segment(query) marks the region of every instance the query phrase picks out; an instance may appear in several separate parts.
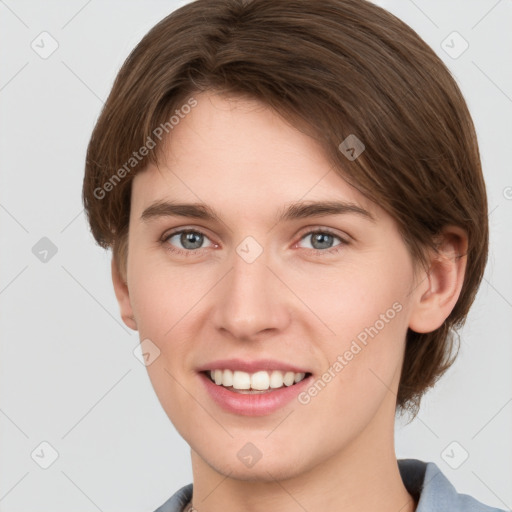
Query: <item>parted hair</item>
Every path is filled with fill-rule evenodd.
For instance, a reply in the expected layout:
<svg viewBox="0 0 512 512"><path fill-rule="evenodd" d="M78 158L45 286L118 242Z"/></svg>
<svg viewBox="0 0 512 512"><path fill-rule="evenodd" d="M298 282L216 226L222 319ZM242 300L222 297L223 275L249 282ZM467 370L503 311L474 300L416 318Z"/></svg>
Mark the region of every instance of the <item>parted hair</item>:
<svg viewBox="0 0 512 512"><path fill-rule="evenodd" d="M365 0L197 0L172 12L145 35L123 63L93 130L87 150L82 199L93 236L100 246L111 249L122 275L126 275L127 244L132 178L150 163L158 164L176 121L192 108L195 94L209 90L228 95L256 99L273 108L284 119L320 142L336 173L393 216L415 263L428 269L427 251L436 250L436 239L447 224L462 227L468 235L467 268L459 300L442 326L430 333L407 332L405 355L397 397L397 411L418 414L421 397L455 361L457 331L463 324L483 276L488 254L487 200L476 135L468 107L450 71L430 47L410 27L389 12ZM364 151L356 158L348 158L339 145L351 135L364 144Z"/></svg>

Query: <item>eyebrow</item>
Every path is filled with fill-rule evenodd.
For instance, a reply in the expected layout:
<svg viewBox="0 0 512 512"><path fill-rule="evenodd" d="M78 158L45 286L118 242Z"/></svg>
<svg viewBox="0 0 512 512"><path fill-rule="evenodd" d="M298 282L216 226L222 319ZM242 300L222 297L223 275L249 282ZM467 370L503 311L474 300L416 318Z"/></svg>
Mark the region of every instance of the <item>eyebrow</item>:
<svg viewBox="0 0 512 512"><path fill-rule="evenodd" d="M315 201L297 202L288 204L283 207L277 217L277 222L289 221L293 220L331 215L350 214L355 214L375 223L376 221L375 217L368 211L354 203L336 200L331 200L327 201ZM222 222L219 215L212 208L205 204L199 203L179 203L167 201L157 201L145 209L140 218L144 222L157 218L166 217L184 217L204 220L209 221Z"/></svg>

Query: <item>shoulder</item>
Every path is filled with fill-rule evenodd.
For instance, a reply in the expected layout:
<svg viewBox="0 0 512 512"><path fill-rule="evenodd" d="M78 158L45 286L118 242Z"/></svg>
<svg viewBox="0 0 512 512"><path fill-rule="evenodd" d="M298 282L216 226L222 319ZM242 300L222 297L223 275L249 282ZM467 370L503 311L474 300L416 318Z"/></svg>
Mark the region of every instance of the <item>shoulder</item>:
<svg viewBox="0 0 512 512"><path fill-rule="evenodd" d="M193 484L191 483L181 488L173 495L162 505L157 509L156 508L155 512L181 512L192 496Z"/></svg>
<svg viewBox="0 0 512 512"><path fill-rule="evenodd" d="M405 486L410 494L414 495L419 499L416 512L436 512L442 510L450 510L450 512L505 512L505 510L491 507L466 494L461 494L457 492L455 488L449 481L436 464L432 462L426 462L415 459L400 459L398 462L400 473Z"/></svg>

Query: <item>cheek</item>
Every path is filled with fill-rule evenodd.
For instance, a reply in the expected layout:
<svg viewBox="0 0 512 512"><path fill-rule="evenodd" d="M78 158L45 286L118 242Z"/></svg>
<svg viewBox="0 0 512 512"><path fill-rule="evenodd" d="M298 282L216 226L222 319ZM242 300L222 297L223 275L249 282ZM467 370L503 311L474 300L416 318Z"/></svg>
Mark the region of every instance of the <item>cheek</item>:
<svg viewBox="0 0 512 512"><path fill-rule="evenodd" d="M134 251L130 264L129 274L130 278L129 284L131 304L136 318L139 331L147 336L151 335L158 339L163 340L172 334L179 322L184 321L194 315L194 305L204 297L211 286L206 272L197 267L192 270L188 268L168 265L163 258L156 259L146 258Z"/></svg>
<svg viewBox="0 0 512 512"><path fill-rule="evenodd" d="M140 257L134 252L131 262L130 295L133 310L141 341L148 338L159 350L159 356L152 365L147 366L147 371L160 398L164 399L171 388L179 391L179 385L172 379L172 374L181 379L184 371L191 371L197 352L199 333L205 321L205 309L208 303L208 293L219 278L208 268L197 266L193 269L178 266L172 267L165 261L153 261ZM170 401L165 409L187 406L182 402L180 393L174 395L176 401Z"/></svg>
<svg viewBox="0 0 512 512"><path fill-rule="evenodd" d="M190 405L190 395L184 390L189 388L182 368L189 368L197 329L196 316L200 308L200 300L209 288L202 284L200 279L191 279L192 272L177 268L172 269L157 262L145 261L134 253L132 259L129 285L131 302L141 340L149 339L159 349L159 355L146 369L159 401L169 417L182 436L186 438L188 425L183 413Z"/></svg>
<svg viewBox="0 0 512 512"><path fill-rule="evenodd" d="M319 317L316 323L317 329L322 329L323 322L326 339L331 339L336 347L358 337L363 341L369 335L368 330L375 334L375 328L379 333L403 331L406 324L404 320L408 289L412 278L412 271L406 258L395 258L382 254L366 260L355 261L347 259L342 266L321 271L311 279L295 279L294 289L299 297L303 297L311 313Z"/></svg>
<svg viewBox="0 0 512 512"><path fill-rule="evenodd" d="M375 409L397 382L400 371L408 322L408 310L407 295L412 277L412 267L406 254L395 254L392 258L384 255L363 265L359 262L345 265L342 272L333 273L324 279L317 280L308 293L305 287L300 293L307 294L309 306L320 318L326 327L317 322L318 329L327 334L316 338L325 359L325 371L321 380L329 383L324 387L319 383L319 389L328 389L317 402L319 415L325 407L335 407L347 420L346 411L360 411L351 418L365 417L365 413Z"/></svg>

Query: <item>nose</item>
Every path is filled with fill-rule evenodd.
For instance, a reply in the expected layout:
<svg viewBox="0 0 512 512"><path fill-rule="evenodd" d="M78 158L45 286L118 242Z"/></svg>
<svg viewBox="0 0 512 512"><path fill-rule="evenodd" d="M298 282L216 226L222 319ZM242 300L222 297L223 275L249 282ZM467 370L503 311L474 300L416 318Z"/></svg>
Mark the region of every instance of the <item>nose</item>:
<svg viewBox="0 0 512 512"><path fill-rule="evenodd" d="M234 253L232 267L219 284L217 288L214 322L216 329L228 333L234 338L242 340L252 340L266 332L268 334L273 331L277 332L286 329L290 321L291 302L292 298L283 281L279 277L279 272L272 269L264 251L254 262L248 262L237 253Z"/></svg>

